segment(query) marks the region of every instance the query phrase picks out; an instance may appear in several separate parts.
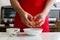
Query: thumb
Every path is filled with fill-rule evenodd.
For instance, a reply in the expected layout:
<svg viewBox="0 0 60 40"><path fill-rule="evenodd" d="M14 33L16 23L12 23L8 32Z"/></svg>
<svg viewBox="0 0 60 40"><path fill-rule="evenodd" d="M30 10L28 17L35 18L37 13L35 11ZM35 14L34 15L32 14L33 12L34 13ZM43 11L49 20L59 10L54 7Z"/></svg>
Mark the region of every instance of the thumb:
<svg viewBox="0 0 60 40"><path fill-rule="evenodd" d="M37 16L34 16L33 20L34 18L34 20L38 18L39 16L40 15L35 15Z"/></svg>

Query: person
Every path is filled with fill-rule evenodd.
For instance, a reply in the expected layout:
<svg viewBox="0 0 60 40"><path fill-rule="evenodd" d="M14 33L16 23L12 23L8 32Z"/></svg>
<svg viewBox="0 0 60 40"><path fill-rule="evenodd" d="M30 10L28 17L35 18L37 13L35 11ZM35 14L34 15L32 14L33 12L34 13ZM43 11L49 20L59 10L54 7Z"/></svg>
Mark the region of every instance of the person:
<svg viewBox="0 0 60 40"><path fill-rule="evenodd" d="M21 30L19 31L23 32L23 29L26 28L42 28L43 30L43 32L49 32L50 31L49 27L48 14L51 9L51 7L54 3L54 0L10 0L12 7L16 10L16 14L14 22L14 27L16 28L20 28Z"/></svg>

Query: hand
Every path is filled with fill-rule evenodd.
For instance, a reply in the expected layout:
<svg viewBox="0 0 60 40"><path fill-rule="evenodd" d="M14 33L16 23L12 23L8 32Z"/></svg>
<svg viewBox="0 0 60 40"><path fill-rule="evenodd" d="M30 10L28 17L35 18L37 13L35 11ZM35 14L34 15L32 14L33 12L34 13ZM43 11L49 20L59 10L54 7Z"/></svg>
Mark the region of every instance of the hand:
<svg viewBox="0 0 60 40"><path fill-rule="evenodd" d="M33 16L27 12L21 12L24 13L20 15L21 21L21 22L27 26L28 27L32 27L31 25L31 21L27 18L29 17L32 21L33 20Z"/></svg>
<svg viewBox="0 0 60 40"><path fill-rule="evenodd" d="M35 16L34 19L35 21L38 17L38 21L36 21L36 27L41 26L44 24L46 16L45 18L45 15L39 14Z"/></svg>

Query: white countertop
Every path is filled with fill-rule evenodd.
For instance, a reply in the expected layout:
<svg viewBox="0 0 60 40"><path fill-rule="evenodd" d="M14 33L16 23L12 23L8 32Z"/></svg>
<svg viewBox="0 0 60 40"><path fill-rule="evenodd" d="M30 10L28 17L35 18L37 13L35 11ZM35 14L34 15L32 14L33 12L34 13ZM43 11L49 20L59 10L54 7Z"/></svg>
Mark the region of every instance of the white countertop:
<svg viewBox="0 0 60 40"><path fill-rule="evenodd" d="M51 32L41 33L40 35L36 36L32 36L24 35L24 33L20 33L20 36L11 37L10 38L6 32L0 32L0 40L60 40L60 32Z"/></svg>

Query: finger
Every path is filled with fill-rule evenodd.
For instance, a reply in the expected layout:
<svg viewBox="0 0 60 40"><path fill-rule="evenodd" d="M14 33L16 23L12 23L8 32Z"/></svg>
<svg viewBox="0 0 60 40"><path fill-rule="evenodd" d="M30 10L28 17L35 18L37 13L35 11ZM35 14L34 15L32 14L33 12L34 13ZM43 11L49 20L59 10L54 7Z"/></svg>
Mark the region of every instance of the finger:
<svg viewBox="0 0 60 40"><path fill-rule="evenodd" d="M41 22L40 25L41 26L45 23L43 22Z"/></svg>
<svg viewBox="0 0 60 40"><path fill-rule="evenodd" d="M44 21L41 19L37 22L36 27L40 26L40 24Z"/></svg>
<svg viewBox="0 0 60 40"><path fill-rule="evenodd" d="M30 20L26 17L26 22L29 22L30 24Z"/></svg>
<svg viewBox="0 0 60 40"><path fill-rule="evenodd" d="M31 18L33 17L29 14L26 15L26 19L29 23L30 21L28 18L28 17Z"/></svg>
<svg viewBox="0 0 60 40"><path fill-rule="evenodd" d="M22 21L26 26L31 27L31 20L30 22L26 16L26 20L25 18L23 22L23 19Z"/></svg>
<svg viewBox="0 0 60 40"><path fill-rule="evenodd" d="M35 16L33 19L35 20L38 16Z"/></svg>
<svg viewBox="0 0 60 40"><path fill-rule="evenodd" d="M32 20L30 21L27 17L26 20L29 24L30 26L31 24L31 21L32 21L34 20L32 19L33 17L29 15L31 18L31 19Z"/></svg>
<svg viewBox="0 0 60 40"><path fill-rule="evenodd" d="M41 19L35 22L38 24L40 23L44 20Z"/></svg>
<svg viewBox="0 0 60 40"><path fill-rule="evenodd" d="M28 16L32 22L33 19L33 16L29 14Z"/></svg>
<svg viewBox="0 0 60 40"><path fill-rule="evenodd" d="M35 21L36 18L40 18L39 14L38 16L37 14L34 18Z"/></svg>
<svg viewBox="0 0 60 40"><path fill-rule="evenodd" d="M32 26L28 24L26 24L27 27L32 28Z"/></svg>
<svg viewBox="0 0 60 40"><path fill-rule="evenodd" d="M27 27L31 28L33 27L28 24L26 24Z"/></svg>
<svg viewBox="0 0 60 40"><path fill-rule="evenodd" d="M35 23L33 22L29 24L27 23L29 26L29 27L34 28L35 27Z"/></svg>
<svg viewBox="0 0 60 40"><path fill-rule="evenodd" d="M26 26L31 27L32 27L29 22L25 21Z"/></svg>
<svg viewBox="0 0 60 40"><path fill-rule="evenodd" d="M42 26L44 23L44 21L42 21L36 26L39 27L37 26Z"/></svg>

